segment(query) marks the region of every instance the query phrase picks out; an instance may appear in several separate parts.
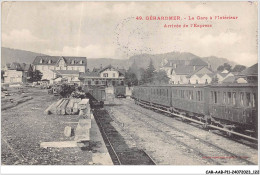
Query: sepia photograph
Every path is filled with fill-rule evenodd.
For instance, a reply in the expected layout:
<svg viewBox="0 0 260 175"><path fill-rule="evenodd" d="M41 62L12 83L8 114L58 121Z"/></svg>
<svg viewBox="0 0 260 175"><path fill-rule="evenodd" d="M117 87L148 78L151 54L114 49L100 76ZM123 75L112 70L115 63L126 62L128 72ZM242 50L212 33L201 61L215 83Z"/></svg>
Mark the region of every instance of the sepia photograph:
<svg viewBox="0 0 260 175"><path fill-rule="evenodd" d="M111 166L115 168L121 165L136 165L129 168L149 165L148 169L165 165L173 167L184 166L180 172L188 172L189 167L205 167L196 171L205 174L259 174L258 149L258 1L223 1L219 2L209 1L202 2L188 1L164 1L160 2L150 1L115 1L100 2L80 1L76 2L68 1L4 1L1 8L1 167L22 167L18 165L32 165L36 167L48 165L80 165L86 168ZM237 166L231 170L222 168L226 166ZM223 167L215 171L211 166Z"/></svg>

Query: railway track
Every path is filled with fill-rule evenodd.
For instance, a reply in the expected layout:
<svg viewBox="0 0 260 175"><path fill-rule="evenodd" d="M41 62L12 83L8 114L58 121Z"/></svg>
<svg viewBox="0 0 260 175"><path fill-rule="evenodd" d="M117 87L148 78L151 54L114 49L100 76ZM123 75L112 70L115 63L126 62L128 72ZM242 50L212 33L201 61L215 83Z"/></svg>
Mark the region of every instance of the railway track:
<svg viewBox="0 0 260 175"><path fill-rule="evenodd" d="M156 164L150 156L143 150L142 150L135 148L128 148L124 143L124 142L117 131L116 131L114 127L110 125L110 121L107 121L108 117L107 115L104 115L104 111L100 110L95 110L94 112L94 116L96 120L98 126L105 143L114 165L156 165Z"/></svg>
<svg viewBox="0 0 260 175"><path fill-rule="evenodd" d="M258 149L258 141L256 138L239 133L231 131L212 125L207 125L205 128L205 123L190 118L185 116L169 112L169 111L162 110L162 109L151 106L141 103L138 104L141 106L147 108L160 113L163 113L170 117L175 116L183 121L188 122L194 126L198 127L203 126L203 127L205 130L212 129L210 130L214 132L214 134L219 135L221 136L237 142L248 146L255 149ZM234 134L232 136L228 135L230 134ZM219 132L216 132L217 131ZM220 133L221 132L223 133Z"/></svg>
<svg viewBox="0 0 260 175"><path fill-rule="evenodd" d="M160 132L164 134L163 135L169 139L173 140L176 142L189 149L192 149L197 155L202 157L206 159L210 162L219 165L228 165L232 164L237 165L237 164L248 165L253 165L257 163L247 160L248 157L238 155L222 148L209 142L191 134L185 131L179 129L154 117L150 113L148 114L133 107L128 104L127 103L128 107L124 106L116 109L120 111L125 110L128 114L132 114L132 119L138 120L144 123L151 128L153 128L156 132ZM141 117L140 117L140 114L145 117L147 118ZM133 112L129 112L129 108L131 111Z"/></svg>

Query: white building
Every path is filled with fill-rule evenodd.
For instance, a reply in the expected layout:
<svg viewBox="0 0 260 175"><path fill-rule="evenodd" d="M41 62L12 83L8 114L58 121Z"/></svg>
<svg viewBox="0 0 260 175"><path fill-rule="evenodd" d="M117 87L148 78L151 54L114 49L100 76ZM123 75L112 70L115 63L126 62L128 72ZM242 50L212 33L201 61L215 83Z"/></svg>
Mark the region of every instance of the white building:
<svg viewBox="0 0 260 175"><path fill-rule="evenodd" d="M45 79L50 80L54 78L56 78L54 73L53 70L57 71L60 70L77 71L83 73L85 73L87 68L87 61L86 57L74 57L54 56L37 56L34 61L33 63L35 71L36 70L38 70L43 74L42 79Z"/></svg>
<svg viewBox="0 0 260 175"><path fill-rule="evenodd" d="M80 74L79 80L80 79L84 85L104 85L109 86L124 85L124 81L125 79L124 74L124 70L116 68L110 65L107 66L95 72L87 72L83 74Z"/></svg>

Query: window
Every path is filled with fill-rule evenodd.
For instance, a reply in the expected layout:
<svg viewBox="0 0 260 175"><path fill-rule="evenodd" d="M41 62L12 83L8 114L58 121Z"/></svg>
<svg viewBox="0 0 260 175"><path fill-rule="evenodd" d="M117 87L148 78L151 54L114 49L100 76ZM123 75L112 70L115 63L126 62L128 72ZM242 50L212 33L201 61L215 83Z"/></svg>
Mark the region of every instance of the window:
<svg viewBox="0 0 260 175"><path fill-rule="evenodd" d="M232 101L233 105L236 105L236 93L234 91L232 94Z"/></svg>
<svg viewBox="0 0 260 175"><path fill-rule="evenodd" d="M103 77L108 77L108 73L103 73Z"/></svg>
<svg viewBox="0 0 260 175"><path fill-rule="evenodd" d="M50 60L47 62L50 64L53 62Z"/></svg>
<svg viewBox="0 0 260 175"><path fill-rule="evenodd" d="M214 103L217 104L218 102L217 93L218 92L214 91Z"/></svg>
<svg viewBox="0 0 260 175"><path fill-rule="evenodd" d="M200 101L201 101L201 92L199 91L197 91L197 100Z"/></svg>
<svg viewBox="0 0 260 175"><path fill-rule="evenodd" d="M89 85L91 85L91 81L89 79L88 84Z"/></svg>
<svg viewBox="0 0 260 175"><path fill-rule="evenodd" d="M244 93L242 91L240 94L240 102L241 106L244 106Z"/></svg>
<svg viewBox="0 0 260 175"><path fill-rule="evenodd" d="M223 102L225 105L227 101L226 100L226 92L224 92L223 95Z"/></svg>
<svg viewBox="0 0 260 175"><path fill-rule="evenodd" d="M228 104L231 104L231 92L228 92L228 101L227 99Z"/></svg>
<svg viewBox="0 0 260 175"><path fill-rule="evenodd" d="M256 107L256 94L254 93L251 95L253 96L252 101L252 107Z"/></svg>
<svg viewBox="0 0 260 175"><path fill-rule="evenodd" d="M115 73L113 73L113 77L115 77Z"/></svg>
<svg viewBox="0 0 260 175"><path fill-rule="evenodd" d="M251 106L250 93L246 93L246 106Z"/></svg>

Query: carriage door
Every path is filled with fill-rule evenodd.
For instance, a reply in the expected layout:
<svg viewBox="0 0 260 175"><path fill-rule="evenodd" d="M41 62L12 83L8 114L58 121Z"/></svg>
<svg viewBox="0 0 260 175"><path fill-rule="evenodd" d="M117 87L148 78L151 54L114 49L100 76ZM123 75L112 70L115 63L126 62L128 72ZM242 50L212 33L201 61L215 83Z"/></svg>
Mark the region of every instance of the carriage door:
<svg viewBox="0 0 260 175"><path fill-rule="evenodd" d="M210 92L209 87L204 87L202 91L203 95L203 99L202 99L204 103L203 105L204 107L204 113L205 115L209 115L209 104L210 100L209 102L210 97L209 94Z"/></svg>

